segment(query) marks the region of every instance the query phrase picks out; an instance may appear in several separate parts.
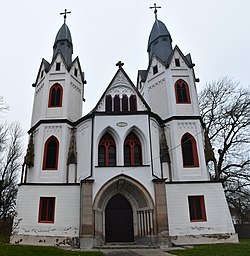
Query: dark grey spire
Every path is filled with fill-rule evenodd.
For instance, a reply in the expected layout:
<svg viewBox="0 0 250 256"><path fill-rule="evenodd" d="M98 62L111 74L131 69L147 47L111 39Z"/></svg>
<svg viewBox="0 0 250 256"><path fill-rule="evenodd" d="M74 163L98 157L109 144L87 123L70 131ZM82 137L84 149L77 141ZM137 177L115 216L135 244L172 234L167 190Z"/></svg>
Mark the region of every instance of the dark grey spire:
<svg viewBox="0 0 250 256"><path fill-rule="evenodd" d="M59 50L60 50L63 55L65 59L67 64L70 65L72 62L73 47L71 35L70 31L65 22L61 27L57 34L53 48L53 57L56 55Z"/></svg>
<svg viewBox="0 0 250 256"><path fill-rule="evenodd" d="M172 40L171 36L166 27L164 23L157 19L156 19L151 31L148 42L148 48L147 50L149 54L149 61L151 61L153 55L155 55L159 58L164 62L166 63L168 59L168 58L172 52Z"/></svg>

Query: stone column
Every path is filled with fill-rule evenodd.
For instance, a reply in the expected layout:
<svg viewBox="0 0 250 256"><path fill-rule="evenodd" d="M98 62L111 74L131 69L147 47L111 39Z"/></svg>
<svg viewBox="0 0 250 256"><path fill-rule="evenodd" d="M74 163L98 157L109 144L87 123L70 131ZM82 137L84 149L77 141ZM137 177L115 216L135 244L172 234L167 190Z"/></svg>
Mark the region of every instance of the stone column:
<svg viewBox="0 0 250 256"><path fill-rule="evenodd" d="M81 225L80 230L80 247L83 248L91 248L93 247L94 237L94 220L92 202L93 201L92 188L94 180L85 180L81 181L81 195L80 201L81 199L80 220Z"/></svg>
<svg viewBox="0 0 250 256"><path fill-rule="evenodd" d="M166 192L165 179L157 179L153 180L154 184L155 200L155 206L156 226L156 233L158 238L158 242L161 247L168 247L170 243L169 238L168 218L167 213L167 205Z"/></svg>

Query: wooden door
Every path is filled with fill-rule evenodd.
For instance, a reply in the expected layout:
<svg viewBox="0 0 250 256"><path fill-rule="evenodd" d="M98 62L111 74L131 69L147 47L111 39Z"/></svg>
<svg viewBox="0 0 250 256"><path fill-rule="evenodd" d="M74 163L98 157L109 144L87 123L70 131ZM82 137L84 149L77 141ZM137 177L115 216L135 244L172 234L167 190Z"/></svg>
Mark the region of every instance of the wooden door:
<svg viewBox="0 0 250 256"><path fill-rule="evenodd" d="M132 208L130 204L126 198L120 194L118 194L111 198L106 207L105 212L105 234L106 242L133 242L134 240L133 217L133 213Z"/></svg>

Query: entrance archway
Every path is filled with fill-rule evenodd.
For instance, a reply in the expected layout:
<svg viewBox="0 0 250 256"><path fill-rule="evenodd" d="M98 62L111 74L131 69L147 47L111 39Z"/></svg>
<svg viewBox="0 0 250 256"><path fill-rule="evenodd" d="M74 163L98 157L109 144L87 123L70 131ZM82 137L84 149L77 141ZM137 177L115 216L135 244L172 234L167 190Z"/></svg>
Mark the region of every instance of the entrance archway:
<svg viewBox="0 0 250 256"><path fill-rule="evenodd" d="M133 212L132 208L130 204L126 198L120 194L117 194L111 198L108 203L105 210L105 238L106 242L133 242L134 240L133 216Z"/></svg>
<svg viewBox="0 0 250 256"><path fill-rule="evenodd" d="M149 192L141 183L134 179L125 175L119 175L108 181L100 188L95 197L93 205L94 217L94 230L96 242L97 245L103 245L107 242L116 242L118 243L126 240L128 242L133 242L137 244L141 244L141 241L148 241L149 244L153 244L152 240L155 233L154 229L155 225L154 214L154 204L151 196ZM114 218L110 217L110 223L108 217L113 215L109 213L109 209L113 209L113 211L123 211L121 207L117 207L119 201L123 202L122 205L127 205L127 211L132 212L132 217L130 217L132 225L133 237L128 239L117 238L119 237L117 235L115 239L109 237L108 231L105 227L111 227L110 230L112 229ZM115 229L121 233L128 227L128 222L124 221ZM126 227L122 229L122 224L126 224ZM123 203L125 199L127 203ZM128 217L124 218L128 220Z"/></svg>

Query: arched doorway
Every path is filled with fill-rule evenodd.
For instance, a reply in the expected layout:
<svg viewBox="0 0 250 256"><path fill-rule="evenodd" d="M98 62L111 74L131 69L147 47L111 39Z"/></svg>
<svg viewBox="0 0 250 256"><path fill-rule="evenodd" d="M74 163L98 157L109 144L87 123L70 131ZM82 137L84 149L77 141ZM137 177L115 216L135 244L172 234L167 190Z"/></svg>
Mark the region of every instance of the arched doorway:
<svg viewBox="0 0 250 256"><path fill-rule="evenodd" d="M133 242L134 240L133 216L133 212L132 208L130 204L126 198L120 194L117 194L111 198L108 203L105 210L105 238L106 242Z"/></svg>

